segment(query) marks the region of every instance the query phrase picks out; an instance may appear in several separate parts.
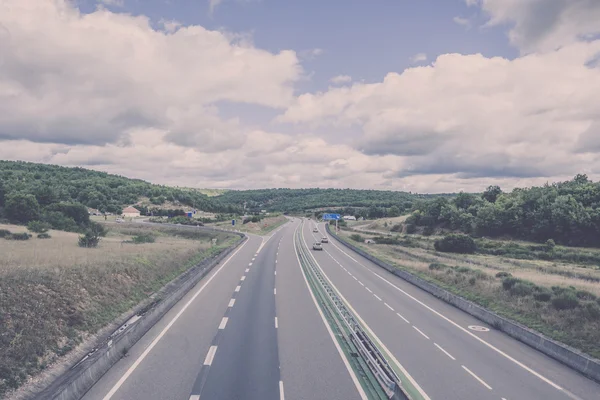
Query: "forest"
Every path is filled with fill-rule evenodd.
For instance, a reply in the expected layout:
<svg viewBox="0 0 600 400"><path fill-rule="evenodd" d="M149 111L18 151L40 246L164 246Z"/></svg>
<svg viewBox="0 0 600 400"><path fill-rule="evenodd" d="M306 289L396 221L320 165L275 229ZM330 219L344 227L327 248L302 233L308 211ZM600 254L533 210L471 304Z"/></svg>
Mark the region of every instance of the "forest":
<svg viewBox="0 0 600 400"><path fill-rule="evenodd" d="M424 234L431 234L438 228L459 231L476 236L495 237L506 237L541 242L545 242L551 239L556 243L571 246L585 246L600 247L600 182L593 182L585 175L578 175L571 180L545 185L540 187L518 188L506 193L498 186L490 186L480 195L460 193L453 198L442 197L431 200L418 200L413 207L413 213L406 220L406 232L415 231L415 227L422 226Z"/></svg>

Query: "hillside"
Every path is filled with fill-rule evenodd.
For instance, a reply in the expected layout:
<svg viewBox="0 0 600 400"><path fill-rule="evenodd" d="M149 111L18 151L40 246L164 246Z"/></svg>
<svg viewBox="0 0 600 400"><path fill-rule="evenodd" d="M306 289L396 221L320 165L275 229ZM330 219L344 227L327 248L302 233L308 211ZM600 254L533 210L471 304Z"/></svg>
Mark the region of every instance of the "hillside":
<svg viewBox="0 0 600 400"><path fill-rule="evenodd" d="M541 187L519 188L505 194L498 186L491 186L480 196L462 193L451 199L441 198L420 202L415 205L413 214L406 220L407 232L413 231L416 226L424 226L424 233L429 234L440 228L460 231L477 236L498 237L507 237L542 242L552 239L556 243L571 246L587 246L600 247L600 182L593 182L585 175L578 175L570 181L547 184Z"/></svg>
<svg viewBox="0 0 600 400"><path fill-rule="evenodd" d="M16 223L25 223L45 216L51 219L56 217L55 212L75 214L80 211L73 208L79 204L104 212L119 213L122 208L135 203L142 198L148 198L151 204L158 206L167 202L211 212L228 212L235 210L197 191L188 190L153 184L143 181L81 168L70 168L52 165L23 162L0 161L0 218L4 218ZM75 215L70 215L76 220ZM64 211L69 208L69 212Z"/></svg>
<svg viewBox="0 0 600 400"><path fill-rule="evenodd" d="M440 197L432 195L417 195L404 192L369 190L339 189L268 189L233 191L228 191L216 197L222 203L240 207L246 203L246 208L250 210L257 210L299 212L308 210L337 208L341 209L350 208L364 208L375 207L386 209L395 206L400 213L411 209L414 200ZM350 213L354 214L356 210L344 210Z"/></svg>

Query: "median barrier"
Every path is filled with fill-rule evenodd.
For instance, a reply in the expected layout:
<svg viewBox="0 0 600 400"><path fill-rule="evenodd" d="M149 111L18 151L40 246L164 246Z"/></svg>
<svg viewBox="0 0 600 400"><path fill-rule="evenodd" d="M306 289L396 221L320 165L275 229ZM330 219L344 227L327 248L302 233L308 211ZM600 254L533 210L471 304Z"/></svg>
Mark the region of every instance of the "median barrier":
<svg viewBox="0 0 600 400"><path fill-rule="evenodd" d="M100 345L81 359L44 389L34 397L35 399L70 400L80 399L113 365L119 361L136 342L140 339L179 301L204 277L217 265L244 241L248 239L247 235L235 233L240 236L240 240L213 257L205 260L185 272L166 285L152 297L153 301L142 309L132 313L127 323L109 335L103 338Z"/></svg>
<svg viewBox="0 0 600 400"><path fill-rule="evenodd" d="M548 356L570 367L595 381L600 382L600 361L576 349L547 337L542 334L516 322L504 318L472 302L450 292L434 284L403 270L397 268L371 255L354 245L341 238L326 225L327 232L342 244L380 267L442 300L486 323Z"/></svg>

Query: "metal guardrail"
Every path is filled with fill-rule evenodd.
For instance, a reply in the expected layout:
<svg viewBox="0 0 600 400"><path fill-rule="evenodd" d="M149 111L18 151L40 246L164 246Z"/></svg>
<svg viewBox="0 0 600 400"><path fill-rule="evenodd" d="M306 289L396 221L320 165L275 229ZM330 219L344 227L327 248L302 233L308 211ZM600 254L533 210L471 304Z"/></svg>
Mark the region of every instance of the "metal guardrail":
<svg viewBox="0 0 600 400"><path fill-rule="evenodd" d="M380 386L385 393L388 399L399 400L410 400L410 398L402 389L400 379L376 346L353 315L348 309L343 301L338 295L329 282L324 276L313 258L309 255L309 251L297 234L296 239L300 259L305 265L307 270L312 276L326 295L328 300L334 311L343 323L346 331L349 332L348 338Z"/></svg>

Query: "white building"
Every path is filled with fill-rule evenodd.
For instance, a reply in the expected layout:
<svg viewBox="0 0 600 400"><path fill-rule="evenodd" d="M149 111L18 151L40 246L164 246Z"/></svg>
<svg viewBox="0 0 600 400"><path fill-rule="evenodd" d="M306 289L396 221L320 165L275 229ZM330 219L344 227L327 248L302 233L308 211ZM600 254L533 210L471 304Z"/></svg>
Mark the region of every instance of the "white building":
<svg viewBox="0 0 600 400"><path fill-rule="evenodd" d="M349 221L347 220L356 221L356 217L355 216L347 215L348 216L344 216L343 219Z"/></svg>
<svg viewBox="0 0 600 400"><path fill-rule="evenodd" d="M129 206L125 208L122 213L123 217L128 218L139 217L140 215L140 211L137 209L131 206Z"/></svg>

